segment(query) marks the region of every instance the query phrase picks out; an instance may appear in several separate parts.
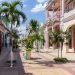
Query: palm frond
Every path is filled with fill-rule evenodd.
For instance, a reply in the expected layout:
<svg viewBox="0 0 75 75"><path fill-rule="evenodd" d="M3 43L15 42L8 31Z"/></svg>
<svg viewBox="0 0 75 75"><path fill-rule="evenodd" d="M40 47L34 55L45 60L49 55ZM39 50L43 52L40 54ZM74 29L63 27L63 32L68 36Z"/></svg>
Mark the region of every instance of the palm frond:
<svg viewBox="0 0 75 75"><path fill-rule="evenodd" d="M26 20L26 15L22 12L16 9L15 11L14 9L14 13L17 14L22 17L22 22L23 24Z"/></svg>
<svg viewBox="0 0 75 75"><path fill-rule="evenodd" d="M13 2L11 6L14 8L15 7L18 5L20 5L22 9L23 5L22 2L18 1L14 1L16 2Z"/></svg>
<svg viewBox="0 0 75 75"><path fill-rule="evenodd" d="M9 11L9 9L7 8L2 9L0 11L1 13L5 13Z"/></svg>
<svg viewBox="0 0 75 75"><path fill-rule="evenodd" d="M11 5L7 2L2 2L2 6L6 6L9 7Z"/></svg>

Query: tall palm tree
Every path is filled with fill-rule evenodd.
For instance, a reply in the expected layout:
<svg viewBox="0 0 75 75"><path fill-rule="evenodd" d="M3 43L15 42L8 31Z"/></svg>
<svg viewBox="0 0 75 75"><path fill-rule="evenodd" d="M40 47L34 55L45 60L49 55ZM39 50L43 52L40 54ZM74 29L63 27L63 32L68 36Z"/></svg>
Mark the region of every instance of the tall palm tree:
<svg viewBox="0 0 75 75"><path fill-rule="evenodd" d="M29 34L37 33L39 29L39 24L37 20L34 20L32 19L29 24Z"/></svg>
<svg viewBox="0 0 75 75"><path fill-rule="evenodd" d="M16 22L16 26L19 25L20 25L21 19L22 17L22 22L25 22L26 18L25 14L21 11L18 9L17 10L17 5L20 5L22 8L22 3L20 1L16 1L12 3L4 2L2 3L1 12L0 10L1 14L3 14L5 15L1 17L5 17L7 20L7 21L11 23L11 29L12 27L12 23L14 25Z"/></svg>
<svg viewBox="0 0 75 75"><path fill-rule="evenodd" d="M24 23L26 19L26 17L25 14L21 11L19 9L17 9L17 5L20 5L22 7L22 5L20 1L14 1L15 2L9 3L9 2L2 2L2 4L1 4L1 9L0 11L2 16L1 16L2 18L5 17L6 20L9 23L9 25L12 25L10 26L10 31L11 31L11 54L12 54L12 45L13 45L13 41L12 41L12 30L13 30L13 25L16 25L17 26L21 24L21 19L22 19L22 23ZM12 58L11 58L11 67L14 65L12 64ZM12 56L11 56L12 57Z"/></svg>
<svg viewBox="0 0 75 75"><path fill-rule="evenodd" d="M31 20L29 24L29 35L34 35L36 42L37 48L37 52L38 50L38 41L40 40L39 31L39 24L37 20Z"/></svg>

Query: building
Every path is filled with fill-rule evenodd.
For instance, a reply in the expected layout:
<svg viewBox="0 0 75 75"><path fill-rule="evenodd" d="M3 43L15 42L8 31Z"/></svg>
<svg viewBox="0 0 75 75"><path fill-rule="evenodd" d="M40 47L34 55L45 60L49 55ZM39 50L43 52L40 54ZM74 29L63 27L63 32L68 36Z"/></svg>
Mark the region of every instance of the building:
<svg viewBox="0 0 75 75"><path fill-rule="evenodd" d="M55 29L54 30L60 29L64 31L65 32L66 31L70 32L70 39L68 41L69 45L69 49L73 52L75 52L75 1L73 0L52 0L48 1L48 3L46 7L46 22L45 31L45 35L47 35L45 38L46 43L45 41L45 47L48 48L49 48L49 44L48 40L49 42L49 37L47 37L48 35L48 30L53 29L51 30ZM50 22L51 20L52 22L53 23Z"/></svg>
<svg viewBox="0 0 75 75"><path fill-rule="evenodd" d="M2 49L3 48L7 48L9 45L9 41L10 43L9 38L10 40L8 33L9 33L8 29L4 26L2 22L0 20L0 54Z"/></svg>
<svg viewBox="0 0 75 75"><path fill-rule="evenodd" d="M44 34L45 38L45 48L49 48L49 30L55 30L55 31L60 29L60 0L56 0L52 1L50 0L47 5L46 8L46 22Z"/></svg>

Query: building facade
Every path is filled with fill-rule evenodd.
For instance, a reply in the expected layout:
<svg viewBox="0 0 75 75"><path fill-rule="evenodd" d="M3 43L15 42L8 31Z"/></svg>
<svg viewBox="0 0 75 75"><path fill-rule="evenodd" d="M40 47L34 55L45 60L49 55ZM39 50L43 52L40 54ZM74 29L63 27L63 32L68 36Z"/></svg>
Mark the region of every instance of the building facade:
<svg viewBox="0 0 75 75"><path fill-rule="evenodd" d="M47 29L47 33L50 29L53 30L54 29L55 30L59 29L65 31L63 32L67 31L70 32L70 39L68 40L69 46L68 44L69 48L70 50L71 48L71 51L75 52L75 1L73 0L52 0L48 1L48 3L46 7L46 22L45 29ZM49 47L48 43L49 44L50 43L46 41L50 38L46 37L45 38L46 44L45 45L48 49ZM45 35L48 35L46 33L45 31Z"/></svg>
<svg viewBox="0 0 75 75"><path fill-rule="evenodd" d="M55 30L56 31L60 29L60 0L56 0L52 1L50 0L47 5L46 8L46 21L44 34L45 38L44 36L45 40L45 44L44 47L47 48L49 48L50 44L49 41L49 30Z"/></svg>
<svg viewBox="0 0 75 75"><path fill-rule="evenodd" d="M9 38L8 32L9 32L5 26L3 25L1 21L0 22L0 54L2 49L3 48L7 48L9 45L9 41L10 43Z"/></svg>

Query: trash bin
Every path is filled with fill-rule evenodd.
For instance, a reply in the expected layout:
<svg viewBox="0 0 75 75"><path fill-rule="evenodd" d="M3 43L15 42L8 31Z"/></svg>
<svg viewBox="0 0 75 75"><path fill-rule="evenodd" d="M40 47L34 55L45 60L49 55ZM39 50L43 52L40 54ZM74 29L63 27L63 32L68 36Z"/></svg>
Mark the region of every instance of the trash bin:
<svg viewBox="0 0 75 75"><path fill-rule="evenodd" d="M24 59L27 60L27 53L25 51L24 55Z"/></svg>

